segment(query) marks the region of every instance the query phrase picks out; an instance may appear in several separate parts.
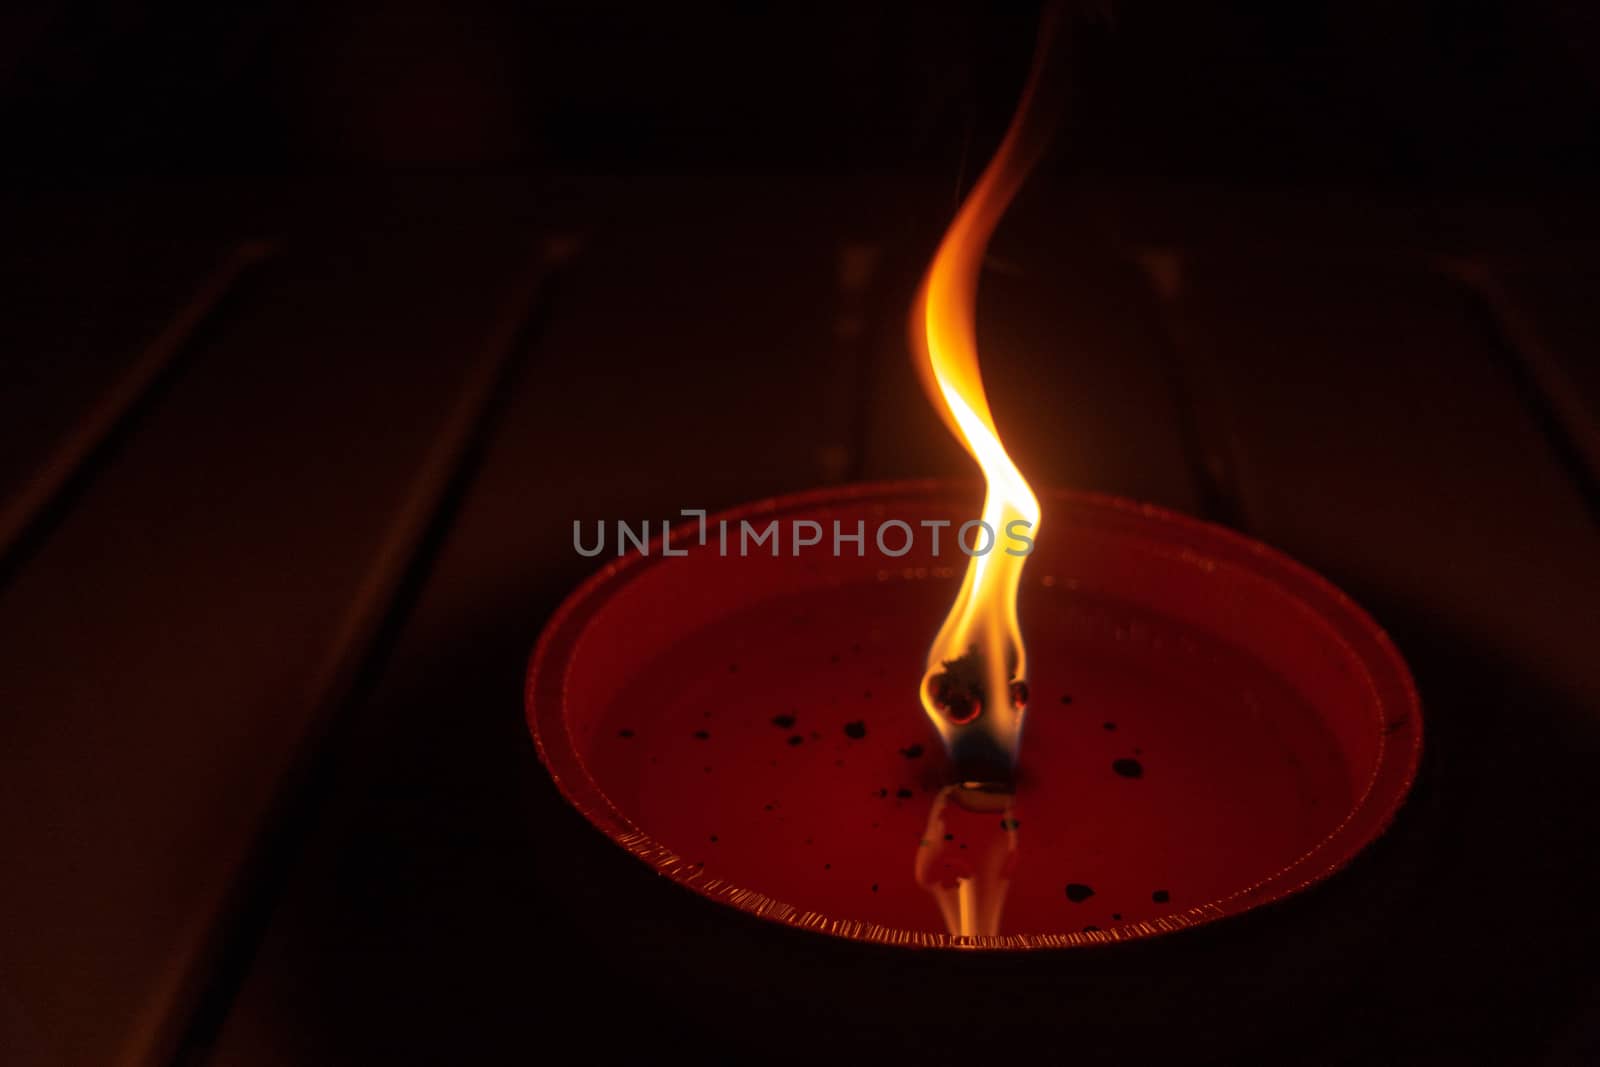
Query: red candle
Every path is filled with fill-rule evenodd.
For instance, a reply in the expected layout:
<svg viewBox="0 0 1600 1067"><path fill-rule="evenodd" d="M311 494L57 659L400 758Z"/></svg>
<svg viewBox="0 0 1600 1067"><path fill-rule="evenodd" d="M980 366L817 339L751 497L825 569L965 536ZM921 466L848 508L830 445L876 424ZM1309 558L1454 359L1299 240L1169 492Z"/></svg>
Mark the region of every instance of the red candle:
<svg viewBox="0 0 1600 1067"><path fill-rule="evenodd" d="M1204 522L1111 498L1065 492L1040 494L1047 514L1018 597L1032 692L1011 790L963 789L917 692L933 630L950 606L968 561L948 534L976 513L977 493L929 482L827 490L764 502L725 515L674 530L669 557L660 542L610 564L568 599L541 637L529 671L526 709L539 752L563 793L598 829L663 874L714 900L770 919L844 937L918 946L981 948L1053 947L1140 938L1215 920L1286 896L1334 872L1386 826L1409 788L1420 752L1421 718L1407 669L1384 634L1359 608L1319 577L1266 547ZM893 519L919 532L905 556L886 556L874 533ZM743 521L762 529L776 519L781 540L738 555ZM835 521L846 534L865 529L864 544L831 545ZM818 524L822 542L796 548L791 533ZM934 556L926 522L953 522ZM905 535L886 526L885 544L898 551ZM725 555L717 532L733 530Z"/></svg>
<svg viewBox="0 0 1600 1067"><path fill-rule="evenodd" d="M988 240L1044 143L1032 108L1056 22L1047 15L1033 72L1009 130L941 240L912 307L910 338L928 395L985 476L982 499L937 485L893 485L801 495L754 506L674 536L657 557L637 553L605 570L568 600L539 643L528 680L528 712L539 751L569 801L631 852L704 895L771 919L846 937L909 945L1029 949L1138 938L1202 923L1284 896L1336 870L1387 823L1411 783L1421 743L1417 699L1406 669L1380 629L1326 582L1266 548L1201 522L1107 498L1059 492L1040 499L1007 454L985 396L976 348L976 291Z"/></svg>

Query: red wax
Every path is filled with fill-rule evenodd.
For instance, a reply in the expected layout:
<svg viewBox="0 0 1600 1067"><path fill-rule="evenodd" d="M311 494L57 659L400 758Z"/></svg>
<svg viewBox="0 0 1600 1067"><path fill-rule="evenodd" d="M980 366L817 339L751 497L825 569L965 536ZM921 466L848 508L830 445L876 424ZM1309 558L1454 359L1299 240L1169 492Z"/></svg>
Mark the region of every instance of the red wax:
<svg viewBox="0 0 1600 1067"><path fill-rule="evenodd" d="M571 597L546 630L530 668L527 711L541 755L568 799L624 848L713 900L832 934L920 946L1048 947L1141 937L1216 919L1286 895L1336 870L1386 825L1410 785L1420 748L1419 708L1406 669L1378 627L1325 581L1268 549L1214 526L1110 498L1062 492L1042 494L1044 518L1020 597L1031 693L1014 798L971 804L949 796L950 765L916 697L929 643L952 600L967 560L947 541L935 559L924 536L899 560L876 552L870 532L884 519L964 521L975 513L980 494L927 482L817 492L743 508L729 520L803 519L868 528L865 555L832 556L828 541L794 555L718 553L715 522L704 548L693 523L673 536L688 556L617 559ZM952 887L981 876L987 896L1000 895L996 936L951 937Z"/></svg>

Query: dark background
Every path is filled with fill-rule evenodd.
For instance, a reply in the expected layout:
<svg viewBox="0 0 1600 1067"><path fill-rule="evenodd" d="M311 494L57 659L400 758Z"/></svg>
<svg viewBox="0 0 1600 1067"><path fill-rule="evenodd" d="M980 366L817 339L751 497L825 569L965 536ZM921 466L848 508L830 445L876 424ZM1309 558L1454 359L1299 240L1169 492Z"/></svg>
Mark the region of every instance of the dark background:
<svg viewBox="0 0 1600 1067"><path fill-rule="evenodd" d="M0 87L10 171L42 181L133 175L287 174L416 169L825 173L875 171L955 173L970 136L981 149L1002 129L1026 69L1038 13L1036 5L710 5L464 2L191 4L112 0L93 4L25 2L8 5L0 35ZM1074 98L1057 165L1079 171L1126 177L1456 186L1552 184L1582 189L1594 181L1600 27L1589 5L1549 0L1518 4L1435 2L1165 4L1134 2L1068 5L1078 29L1068 50Z"/></svg>
<svg viewBox="0 0 1600 1067"><path fill-rule="evenodd" d="M904 312L929 249L1010 117L1033 50L1037 6L962 3L724 8L655 4L430 2L22 3L0 11L0 280L0 730L0 1059L8 1063L486 1063L658 1057L816 1062L1395 1063L1578 1064L1600 1057L1594 756L1600 751L1597 318L1600 18L1587 3L1110 3L1068 6L1056 143L997 238L980 310L986 377L1013 450L1031 477L1151 499L1266 539L1339 581L1393 634L1418 677L1428 713L1423 776L1393 831L1331 882L1281 905L1204 930L1103 951L975 958L889 952L763 924L662 883L569 811L537 764L518 706L523 661L545 619L588 570L566 541L572 517L640 519L853 479L971 475L905 367ZM839 281L849 257L874 265L859 292Z"/></svg>

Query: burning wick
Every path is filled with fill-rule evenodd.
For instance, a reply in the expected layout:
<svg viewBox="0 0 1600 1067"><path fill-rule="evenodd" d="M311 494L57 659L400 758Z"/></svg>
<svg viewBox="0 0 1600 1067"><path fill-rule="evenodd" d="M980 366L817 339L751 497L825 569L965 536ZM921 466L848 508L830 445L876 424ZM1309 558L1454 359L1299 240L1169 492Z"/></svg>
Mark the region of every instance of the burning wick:
<svg viewBox="0 0 1600 1067"><path fill-rule="evenodd" d="M1045 140L1029 117L1057 19L1047 10L1028 83L1002 143L959 210L931 262L913 307L910 325L913 349L925 388L953 432L981 468L987 482L982 517L991 529L1012 534L1011 524L1026 522L1036 532L1041 514L1037 499L1003 446L988 405L980 373L975 330L976 291L985 250L997 224L1041 152ZM1017 615L1017 594L1026 557L992 553L972 557L956 600L932 644L920 693L922 705L943 739L960 781L1009 782L1017 759L1028 694L1025 651Z"/></svg>
<svg viewBox="0 0 1600 1067"><path fill-rule="evenodd" d="M1028 684L1017 677L1021 655L1004 660L1007 682L1002 699L1010 706L1003 710L990 708L989 695L994 691L995 677L990 668L991 660L974 644L956 659L941 661L936 671L931 663L925 681L924 706L941 715L951 727L944 740L960 777L966 780L995 783L1009 781L1015 760L1015 739L1008 748L990 727L1003 713L1016 719L1013 737L1020 736L1020 724L1028 698ZM987 710L989 719L980 724ZM1020 637L1015 645L1020 654Z"/></svg>

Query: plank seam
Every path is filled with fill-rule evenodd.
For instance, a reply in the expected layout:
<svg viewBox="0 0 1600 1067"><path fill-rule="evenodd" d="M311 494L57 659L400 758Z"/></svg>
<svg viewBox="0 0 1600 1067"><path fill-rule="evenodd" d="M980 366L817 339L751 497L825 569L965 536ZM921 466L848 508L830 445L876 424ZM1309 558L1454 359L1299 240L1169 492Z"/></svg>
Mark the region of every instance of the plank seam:
<svg viewBox="0 0 1600 1067"><path fill-rule="evenodd" d="M145 347L132 364L98 397L15 496L0 506L0 585L5 584L46 537L77 495L177 372L199 333L216 315L245 275L276 252L275 244L264 239L237 243Z"/></svg>
<svg viewBox="0 0 1600 1067"><path fill-rule="evenodd" d="M571 240L545 240L513 290L483 348L484 355L455 402L443 428L414 479L412 489L351 602L309 693L313 713L282 777L275 799L215 913L197 917L177 971L164 977L165 993L151 998L151 1008L126 1062L204 1062L248 970L308 830L330 785L346 714L376 683L445 540L458 505L477 470L493 426L509 392L504 386L520 366L549 304L552 280L577 247Z"/></svg>
<svg viewBox="0 0 1600 1067"><path fill-rule="evenodd" d="M1183 341L1184 326L1179 312L1188 264L1183 252L1171 249L1146 248L1130 250L1129 255L1156 309L1159 324L1154 333L1177 418L1177 431L1195 493L1198 516L1233 529L1247 529L1245 511L1237 482L1237 443L1226 429L1229 416L1223 405L1203 403L1201 378L1217 382L1215 371L1195 363L1211 361Z"/></svg>
<svg viewBox="0 0 1600 1067"><path fill-rule="evenodd" d="M1505 374L1564 475L1580 497L1592 523L1600 527L1600 428L1595 428L1564 371L1531 322L1488 264L1478 259L1444 258L1437 265L1461 290L1473 315L1483 326L1495 362Z"/></svg>

